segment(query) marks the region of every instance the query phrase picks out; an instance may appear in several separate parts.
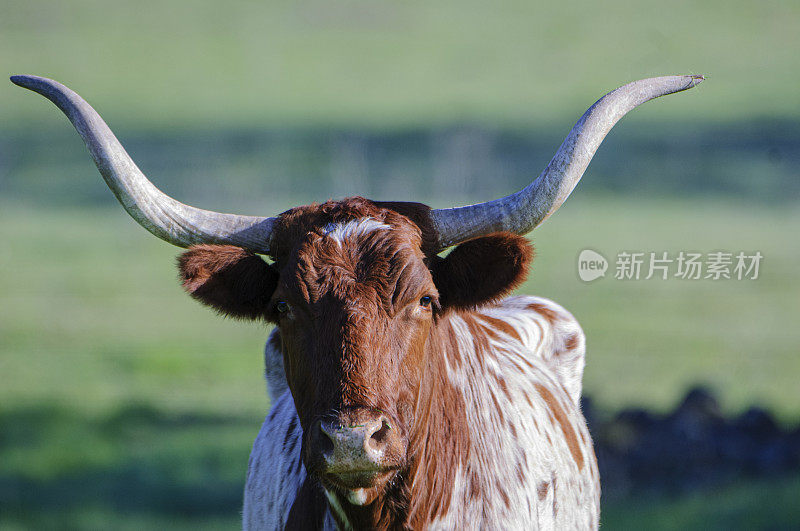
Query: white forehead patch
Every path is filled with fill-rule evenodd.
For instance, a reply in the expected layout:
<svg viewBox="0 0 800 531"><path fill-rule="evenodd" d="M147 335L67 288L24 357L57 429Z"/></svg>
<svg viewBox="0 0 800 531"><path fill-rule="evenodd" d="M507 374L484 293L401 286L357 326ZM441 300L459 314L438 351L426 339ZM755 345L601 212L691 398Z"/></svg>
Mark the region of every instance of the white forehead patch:
<svg viewBox="0 0 800 531"><path fill-rule="evenodd" d="M390 226L370 217L366 217L344 223L329 223L322 229L325 235L332 238L340 244L349 238L358 238L376 230L384 230L391 229Z"/></svg>

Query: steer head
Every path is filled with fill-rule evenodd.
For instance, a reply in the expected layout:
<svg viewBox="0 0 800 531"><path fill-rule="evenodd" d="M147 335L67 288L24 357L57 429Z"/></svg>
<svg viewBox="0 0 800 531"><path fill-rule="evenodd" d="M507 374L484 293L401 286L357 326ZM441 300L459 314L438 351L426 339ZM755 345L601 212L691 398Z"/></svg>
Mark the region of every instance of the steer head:
<svg viewBox="0 0 800 531"><path fill-rule="evenodd" d="M138 169L101 117L77 94L55 81L34 76L13 76L12 82L46 96L66 114L85 142L103 178L129 214L151 233L175 245L192 248L178 260L183 284L194 297L229 316L270 321L279 327L287 378L304 432L304 459L308 470L327 487L342 493L354 505L367 505L379 494L398 487L394 479L411 469L427 447L417 440L431 422L432 390L445 380L431 345L438 325L448 311L480 305L501 296L523 280L532 252L523 237L557 210L573 190L606 134L625 113L653 98L691 88L703 80L702 76L669 76L636 81L611 92L592 105L576 123L545 170L526 188L503 198L464 207L436 210L414 203L378 203L359 198L292 209L276 217L243 216L207 211L180 203L162 193ZM441 432L453 434L459 428L447 406L447 393L439 392L439 421L450 424ZM448 473L447 469L426 470L429 483ZM435 490L415 478L419 498ZM455 245L454 251L442 258L437 254ZM255 253L271 256L273 263L264 262Z"/></svg>
<svg viewBox="0 0 800 531"><path fill-rule="evenodd" d="M409 467L409 440L413 440L422 397L430 394L438 361L430 351L429 338L438 318L450 310L484 304L507 293L524 279L533 251L525 238L509 233L490 234L462 244L442 259L423 243L431 238L412 218L425 219L428 209L424 205L395 203L387 207L361 198L296 208L279 216L272 233L273 265L238 247L205 245L193 247L178 259L183 286L194 297L229 316L269 320L279 327L286 374L304 433L303 456L307 471L355 505L369 504Z"/></svg>

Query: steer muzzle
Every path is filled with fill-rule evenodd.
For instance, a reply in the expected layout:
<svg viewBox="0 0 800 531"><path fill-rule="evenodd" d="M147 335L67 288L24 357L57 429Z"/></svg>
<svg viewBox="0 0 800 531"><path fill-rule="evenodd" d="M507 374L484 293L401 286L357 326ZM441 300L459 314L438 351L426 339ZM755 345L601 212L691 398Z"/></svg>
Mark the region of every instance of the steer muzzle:
<svg viewBox="0 0 800 531"><path fill-rule="evenodd" d="M314 467L322 477L343 490L352 490L377 487L391 476L400 466L405 457L406 442L388 415L373 409L359 408L349 410L334 416L328 416L317 422L311 428L308 450L310 459L318 465Z"/></svg>

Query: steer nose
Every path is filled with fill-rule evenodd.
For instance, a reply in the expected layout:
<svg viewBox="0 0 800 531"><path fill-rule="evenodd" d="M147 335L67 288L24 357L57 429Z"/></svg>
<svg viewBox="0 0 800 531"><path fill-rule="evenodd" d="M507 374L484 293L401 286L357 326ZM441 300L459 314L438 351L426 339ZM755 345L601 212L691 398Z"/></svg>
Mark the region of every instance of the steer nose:
<svg viewBox="0 0 800 531"><path fill-rule="evenodd" d="M371 469L383 466L390 442L396 436L389 420L385 414L360 411L355 414L342 415L339 419L325 420L318 423L316 436L312 438L312 444L325 462L329 472Z"/></svg>

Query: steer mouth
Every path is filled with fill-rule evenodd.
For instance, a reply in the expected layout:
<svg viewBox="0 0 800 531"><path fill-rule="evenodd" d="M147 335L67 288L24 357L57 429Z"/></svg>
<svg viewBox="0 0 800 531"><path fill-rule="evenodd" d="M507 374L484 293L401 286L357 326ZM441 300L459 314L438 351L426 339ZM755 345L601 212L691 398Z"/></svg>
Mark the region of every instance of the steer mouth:
<svg viewBox="0 0 800 531"><path fill-rule="evenodd" d="M360 506L369 505L380 495L385 492L388 487L399 473L399 468L384 468L380 469L344 470L335 473L327 472L321 478L322 482L330 494L336 494L354 505Z"/></svg>
<svg viewBox="0 0 800 531"><path fill-rule="evenodd" d="M393 468L369 469L356 470L328 471L323 474L323 482L327 483L336 488L346 491L361 489L372 489L382 487L388 483L398 474L399 468Z"/></svg>

